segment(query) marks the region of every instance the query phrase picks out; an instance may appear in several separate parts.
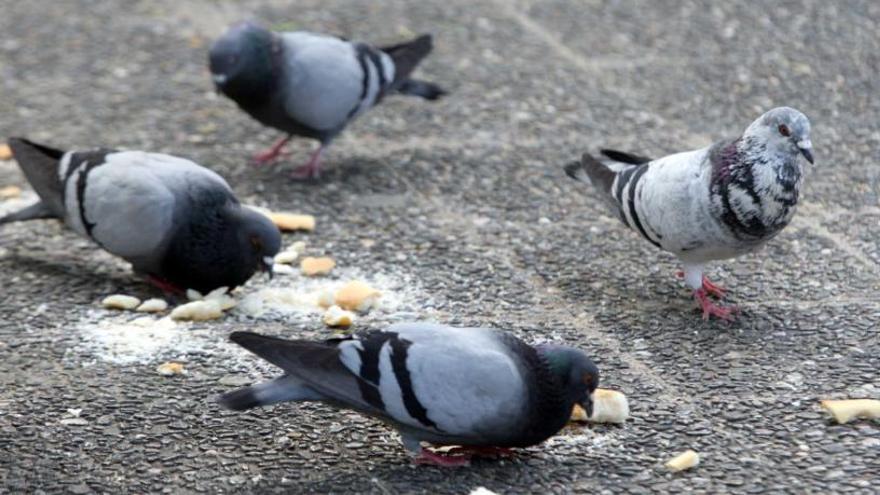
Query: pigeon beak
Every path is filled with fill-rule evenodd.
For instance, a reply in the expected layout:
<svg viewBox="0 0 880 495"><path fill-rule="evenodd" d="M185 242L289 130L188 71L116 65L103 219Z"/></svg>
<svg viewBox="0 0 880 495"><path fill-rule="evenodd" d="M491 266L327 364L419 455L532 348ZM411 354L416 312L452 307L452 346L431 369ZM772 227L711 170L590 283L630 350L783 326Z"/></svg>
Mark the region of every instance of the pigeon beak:
<svg viewBox="0 0 880 495"><path fill-rule="evenodd" d="M268 274L270 281L273 277L274 258L270 256L262 257L262 269Z"/></svg>
<svg viewBox="0 0 880 495"><path fill-rule="evenodd" d="M814 164L814 158L812 154L812 145L810 139L805 139L807 140L802 140L797 142L797 146L802 154L809 163Z"/></svg>
<svg viewBox="0 0 880 495"><path fill-rule="evenodd" d="M591 396L587 396L584 401L580 402L580 406L583 408L586 413L588 418L593 416L594 403Z"/></svg>

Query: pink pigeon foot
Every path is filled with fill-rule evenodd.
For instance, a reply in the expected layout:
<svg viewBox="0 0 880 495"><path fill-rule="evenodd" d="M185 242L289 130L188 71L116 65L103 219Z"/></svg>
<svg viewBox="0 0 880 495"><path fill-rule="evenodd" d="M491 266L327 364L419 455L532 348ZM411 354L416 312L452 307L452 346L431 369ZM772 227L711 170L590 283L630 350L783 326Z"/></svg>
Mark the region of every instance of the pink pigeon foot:
<svg viewBox="0 0 880 495"><path fill-rule="evenodd" d="M701 288L694 291L694 297L700 305L703 313L703 320L708 320L710 316L714 316L725 321L733 321L734 319L733 315L738 309L734 306L725 307L717 305L710 300L708 292L705 288Z"/></svg>
<svg viewBox="0 0 880 495"><path fill-rule="evenodd" d="M456 447L448 451L449 454L461 454L478 457L505 458L509 458L514 457L515 453L512 449L501 447L482 447L462 446L460 447Z"/></svg>
<svg viewBox="0 0 880 495"><path fill-rule="evenodd" d="M147 278L148 283L158 288L167 295L185 295L185 290L162 278L152 275L148 275Z"/></svg>
<svg viewBox="0 0 880 495"><path fill-rule="evenodd" d="M256 154L253 158L253 163L256 165L264 165L272 163L280 157L287 154L282 151L286 143L291 139L291 135L278 140L273 146L266 151Z"/></svg>
<svg viewBox="0 0 880 495"><path fill-rule="evenodd" d="M303 179L314 178L316 179L320 177L321 161L321 154L323 150L323 146L321 146L312 154L308 162L304 165L296 169L291 173L291 177L295 179Z"/></svg>
<svg viewBox="0 0 880 495"><path fill-rule="evenodd" d="M466 455L449 455L437 453L425 448L423 448L418 456L413 459L413 463L421 465L430 465L442 467L459 467L468 466L470 463L470 456Z"/></svg>
<svg viewBox="0 0 880 495"><path fill-rule="evenodd" d="M709 280L707 276L703 275L702 280L702 287L708 294L713 296L719 299L723 299L726 295L727 290L724 288L713 283ZM679 270L676 274L678 278L684 278L684 271Z"/></svg>

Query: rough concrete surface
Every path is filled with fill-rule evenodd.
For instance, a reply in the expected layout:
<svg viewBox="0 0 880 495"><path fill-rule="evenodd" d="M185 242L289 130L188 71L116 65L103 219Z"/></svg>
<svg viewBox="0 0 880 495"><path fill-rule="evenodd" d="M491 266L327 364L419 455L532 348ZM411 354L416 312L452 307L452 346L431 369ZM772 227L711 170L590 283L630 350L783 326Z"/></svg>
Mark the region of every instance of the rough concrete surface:
<svg viewBox="0 0 880 495"><path fill-rule="evenodd" d="M123 264L51 221L0 226L0 493L272 493L281 492L466 493L480 485L500 493L643 492L754 493L871 493L880 485L880 423L867 421L835 426L818 406L819 398L880 397L880 251L879 90L880 4L870 1L492 1L442 0L406 1L41 0L7 1L0 8L0 136L23 135L63 147L100 145L167 152L191 158L223 174L245 202L317 216L315 233L285 235L285 243L307 239L310 253L328 253L340 263L334 281L360 276L385 289L388 305L356 322L360 329L413 318L510 329L528 340L568 341L591 352L603 372L603 386L627 393L633 416L624 426L575 426L507 461L482 460L456 471L412 466L392 432L375 421L318 405L281 406L240 414L219 411L211 396L276 372L225 341L234 329L313 338L329 335L318 315L294 311L251 316L235 310L221 321L182 325L171 333L145 337L112 329L138 315L101 310L100 298L116 292L147 298L158 295ZM713 266L710 275L728 288L743 311L737 323L703 322L675 272L677 265L608 215L597 198L561 173L562 163L604 145L656 155L699 146L739 132L761 112L778 105L795 106L812 118L816 162L809 170L803 202L792 225L759 253ZM205 66L207 43L228 24L242 18L256 18L281 29L308 29L378 42L394 42L418 32L434 32L437 46L419 74L451 89L451 96L435 104L394 97L358 120L326 153L326 173L318 182L293 182L287 173L315 144L297 139L290 164L253 169L247 157L277 138L213 92ZM701 453L702 463L694 469L673 475L662 468L663 461L689 447ZM308 283L298 276L278 276L271 282L256 276L241 293ZM27 186L13 162L0 162L0 185ZM183 362L188 374L164 378L154 368L166 360Z"/></svg>

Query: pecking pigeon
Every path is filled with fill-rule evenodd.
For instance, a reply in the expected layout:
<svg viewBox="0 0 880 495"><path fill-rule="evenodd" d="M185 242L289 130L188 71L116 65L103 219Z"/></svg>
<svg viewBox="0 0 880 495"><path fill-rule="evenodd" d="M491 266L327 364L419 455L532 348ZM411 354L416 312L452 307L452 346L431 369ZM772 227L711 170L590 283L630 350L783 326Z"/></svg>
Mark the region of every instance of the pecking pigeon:
<svg viewBox="0 0 880 495"><path fill-rule="evenodd" d="M626 226L636 230L650 243L677 256L683 262L685 282L692 288L706 320L710 315L731 320L735 308L716 305L709 299L710 295L723 299L726 291L709 281L702 273L708 261L736 257L755 250L779 233L790 221L795 211L803 178L800 156L813 163L809 120L800 111L786 107L771 109L752 123L738 139L720 141L704 149L670 155L656 160L613 150L602 150L603 160L585 153L580 161L565 165L565 172L574 179L595 185Z"/></svg>
<svg viewBox="0 0 880 495"><path fill-rule="evenodd" d="M374 331L351 337L320 342L281 339L248 332L234 332L231 340L284 370L284 374L272 380L236 390L220 396L217 401L225 408L238 411L285 401L322 401L341 408L349 408L385 421L398 430L405 448L416 456L414 462L446 466L465 465L473 454L506 454L508 448L535 445L555 434L566 424L576 403L592 413L592 394L599 382L599 371L581 350L553 345L530 346L508 333L482 328L459 328L427 323L397 323L382 331ZM438 445L458 445L457 455L445 455L422 448L422 441Z"/></svg>
<svg viewBox="0 0 880 495"><path fill-rule="evenodd" d="M180 293L190 288L204 293L219 287L235 287L247 281L258 268L271 272L273 258L281 244L280 232L267 217L240 204L224 179L215 173L188 160L163 154L102 149L65 152L19 138L8 140L16 160L40 198L38 203L0 219L0 224L42 218L58 218L76 232L92 240L105 250L130 262L135 271L146 275L151 282L166 291Z"/></svg>
<svg viewBox="0 0 880 495"><path fill-rule="evenodd" d="M320 175L320 154L342 130L356 117L380 102L385 95L395 93L435 100L446 92L434 84L409 78L418 64L432 49L431 35L424 35L406 43L379 48L330 36L301 31L276 33L251 23L240 23L229 28L211 47L209 56L210 68L215 85L224 94L238 104L241 109L263 124L283 131L286 135L267 151L254 157L257 163L268 163L281 156L283 147L294 135L317 139L321 144L306 164L295 171L294 176L301 178Z"/></svg>

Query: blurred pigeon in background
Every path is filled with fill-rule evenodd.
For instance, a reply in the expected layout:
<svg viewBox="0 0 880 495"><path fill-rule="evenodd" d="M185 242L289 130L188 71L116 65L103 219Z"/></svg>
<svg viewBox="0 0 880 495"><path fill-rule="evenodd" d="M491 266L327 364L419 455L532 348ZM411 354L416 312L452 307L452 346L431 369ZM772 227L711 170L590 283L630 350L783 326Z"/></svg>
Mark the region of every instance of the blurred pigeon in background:
<svg viewBox="0 0 880 495"><path fill-rule="evenodd" d="M349 408L385 421L399 431L405 448L416 456L417 463L451 466L467 464L471 455L487 454L504 455L510 447L525 447L540 443L559 431L569 419L576 403L592 414L592 394L599 382L599 371L581 350L553 345L529 346L509 333L482 328L459 328L427 323L397 323L382 331L373 331L351 337L320 342L280 339L247 332L235 332L230 336L232 341L284 370L284 374L272 380L233 391L219 397L218 402L227 409L240 410L287 401L322 401L341 408ZM446 455L422 448L422 441L441 446L457 445L462 447Z"/></svg>
<svg viewBox="0 0 880 495"><path fill-rule="evenodd" d="M276 33L251 23L240 23L229 28L211 47L209 56L210 68L216 87L254 118L265 125L279 129L288 134L267 151L254 157L257 163L268 163L281 156L284 145L295 135L319 140L320 144L307 163L293 172L296 177L317 177L320 172L320 157L322 152L350 121L381 101L385 95L396 93L436 100L446 92L434 84L410 78L411 74L418 64L433 48L431 35L424 35L405 43L379 48L330 36L301 31Z"/></svg>
<svg viewBox="0 0 880 495"><path fill-rule="evenodd" d="M593 184L625 224L656 246L677 256L683 262L685 282L692 288L706 320L710 315L729 320L736 308L718 306L709 299L710 295L723 299L726 291L709 281L702 273L708 261L736 257L756 250L782 230L794 215L803 178L801 156L813 164L809 119L799 111L787 106L770 110L756 120L737 139L720 141L704 149L670 155L656 160L612 150L601 150L605 158L599 159L585 153L580 161L565 165L566 174L577 180Z"/></svg>
<svg viewBox="0 0 880 495"><path fill-rule="evenodd" d="M19 138L11 138L9 144L20 167L40 198L38 203L0 218L0 224L42 218L58 218L76 232L92 240L105 250L130 262L134 270L147 276L151 282L167 292L181 293L190 288L205 293L220 287L232 288L245 283L258 268L271 272L273 257L280 249L281 237L276 226L265 216L241 205L224 179L215 173L188 160L163 154L102 149L65 152Z"/></svg>

